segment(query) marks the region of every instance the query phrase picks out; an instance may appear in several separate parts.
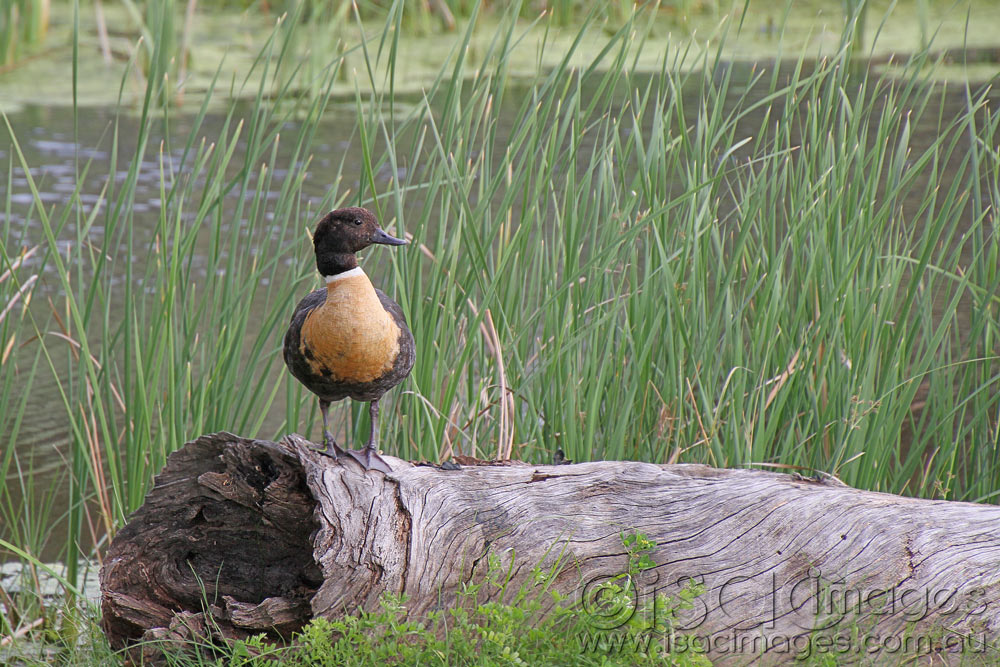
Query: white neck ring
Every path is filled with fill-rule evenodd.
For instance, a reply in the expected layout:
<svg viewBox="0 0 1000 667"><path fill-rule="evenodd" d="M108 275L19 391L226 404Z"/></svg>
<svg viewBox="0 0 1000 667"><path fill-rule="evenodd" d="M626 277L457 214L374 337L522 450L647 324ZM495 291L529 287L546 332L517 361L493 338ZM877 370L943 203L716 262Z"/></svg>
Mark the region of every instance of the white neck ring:
<svg viewBox="0 0 1000 667"><path fill-rule="evenodd" d="M329 276L323 276L328 285L344 279L358 276L365 275L361 267L354 267L356 268Z"/></svg>

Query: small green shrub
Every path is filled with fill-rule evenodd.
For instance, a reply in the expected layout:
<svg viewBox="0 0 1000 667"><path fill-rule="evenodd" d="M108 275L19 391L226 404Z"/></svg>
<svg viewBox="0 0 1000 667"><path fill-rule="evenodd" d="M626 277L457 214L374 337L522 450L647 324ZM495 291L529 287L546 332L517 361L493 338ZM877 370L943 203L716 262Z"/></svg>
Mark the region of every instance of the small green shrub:
<svg viewBox="0 0 1000 667"><path fill-rule="evenodd" d="M448 609L433 611L420 620L409 617L405 597L386 593L380 601L380 609L332 620L317 617L298 635L292 646L280 650L281 663L294 666L405 665L632 665L657 664L706 665L711 663L702 655L669 654L662 641L653 641L667 636L665 627L648 627L639 621L621 629L620 634L608 635L596 633L586 610L547 587L555 572L536 567L529 582L520 587L509 602L500 601L508 587L510 569L503 566L499 557L490 553L485 581L465 586L456 605ZM231 655L219 660L219 665L257 665L273 658L275 653L267 651L263 636L234 644ZM629 569L637 571L654 565L647 554L656 544L639 534L627 537L630 553Z"/></svg>

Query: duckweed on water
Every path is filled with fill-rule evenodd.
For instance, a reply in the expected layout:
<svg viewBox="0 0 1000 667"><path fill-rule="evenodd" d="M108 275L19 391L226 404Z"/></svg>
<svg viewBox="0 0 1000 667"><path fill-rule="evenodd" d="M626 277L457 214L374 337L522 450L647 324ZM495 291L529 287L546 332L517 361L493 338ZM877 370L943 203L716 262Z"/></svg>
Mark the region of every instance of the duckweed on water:
<svg viewBox="0 0 1000 667"><path fill-rule="evenodd" d="M628 62L634 72L656 72L665 58L680 68L700 66L695 54L717 52L724 60L765 61L801 54L814 58L836 54L847 18L844 2L746 3L739 0L723 0L680 10L668 2L642 16L642 39L634 41ZM183 80L179 82L176 64L171 70L172 101L194 111L210 88L214 108L223 108L230 83L234 94L256 90L264 70L252 66L281 16L256 6L240 11L238 3L198 6L188 36L175 36L170 43L187 45ZM865 44L858 50L879 59L917 51L932 37L935 50L995 46L995 26L1000 24L1000 7L996 3L905 0L895 3L881 0L871 3L866 18ZM389 59L369 60L360 45L363 34L374 47L381 44L384 21L375 18L382 11L368 5L360 24L344 2L340 10L309 13L305 3L290 5L290 18L306 16L296 28L287 62L306 67L307 75L295 79L300 93L315 93L324 67L334 58L344 57L341 72L329 88L335 96L352 98L357 85L365 86L366 67L375 66L374 81L387 81ZM125 105L138 112L145 89L141 54L151 39L148 29L140 45L142 15L125 3L103 3L103 17L109 29L110 64L105 62L95 7L84 2L80 7L77 100L83 106L117 105L120 80L125 79ZM587 67L600 44L626 21L616 4L599 5L580 48L571 49L588 14L576 6L571 25L563 27L530 13L521 2L517 45L505 53L506 76L528 79L562 64L564 54L573 51L567 64L570 69ZM9 112L24 105L69 104L72 98L73 14L71 6L56 0L46 45L0 74L0 111ZM403 21L407 16L389 17L389 31L402 31L393 62L396 94L419 94L431 88L465 42L470 15L458 11L455 31ZM505 16L519 3L484 3L468 36L468 62L474 62L505 29ZM965 62L953 61L934 70L938 76L961 81L970 74ZM995 60L972 64L972 78L991 78L998 69ZM184 3L175 2L174 35L185 32ZM459 72L473 77L475 68L465 67Z"/></svg>

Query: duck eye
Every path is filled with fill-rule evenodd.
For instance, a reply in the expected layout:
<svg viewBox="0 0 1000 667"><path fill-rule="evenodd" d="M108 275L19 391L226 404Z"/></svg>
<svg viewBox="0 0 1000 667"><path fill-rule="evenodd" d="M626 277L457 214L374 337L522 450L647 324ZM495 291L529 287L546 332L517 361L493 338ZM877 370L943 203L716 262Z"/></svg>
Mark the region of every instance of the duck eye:
<svg viewBox="0 0 1000 667"><path fill-rule="evenodd" d="M359 218L355 218L353 221L355 225L359 226L362 224L362 220Z"/></svg>

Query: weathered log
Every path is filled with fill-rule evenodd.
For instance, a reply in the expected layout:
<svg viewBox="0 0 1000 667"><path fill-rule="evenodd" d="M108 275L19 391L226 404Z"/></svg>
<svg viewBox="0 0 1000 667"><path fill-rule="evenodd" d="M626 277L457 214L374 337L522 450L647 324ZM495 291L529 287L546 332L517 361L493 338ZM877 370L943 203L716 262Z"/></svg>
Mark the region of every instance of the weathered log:
<svg viewBox="0 0 1000 667"><path fill-rule="evenodd" d="M568 465L464 465L455 471L388 458L392 474L365 473L353 461L336 462L311 450L308 442L294 435L276 443L221 433L201 437L172 454L144 503L112 541L101 575L103 626L112 645L205 632L236 638L263 632L284 640L313 617L376 608L383 592L406 594L411 615L454 605L462 585L485 577L489 553L511 566L508 592L530 583L538 565L556 572L547 585L579 601L596 634L666 623L678 634L665 636L678 648L705 650L715 659L752 658L763 653L778 661L809 651L827 651L855 658L887 653L933 653L951 663L970 651L991 651L1000 623L1000 507L914 499L851 489L834 480L818 482L770 472L628 462L598 462ZM627 601L609 609L605 595L609 581L631 570ZM656 543L648 554L653 566L638 566L628 536L641 534ZM676 600L680 590L694 586L704 589L689 608L665 609L661 593ZM700 644L679 645L695 636Z"/></svg>

